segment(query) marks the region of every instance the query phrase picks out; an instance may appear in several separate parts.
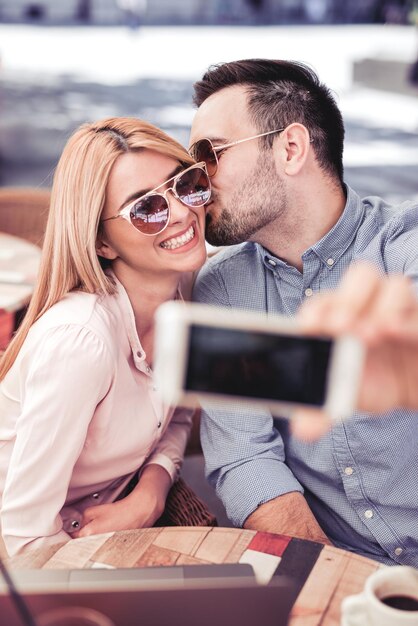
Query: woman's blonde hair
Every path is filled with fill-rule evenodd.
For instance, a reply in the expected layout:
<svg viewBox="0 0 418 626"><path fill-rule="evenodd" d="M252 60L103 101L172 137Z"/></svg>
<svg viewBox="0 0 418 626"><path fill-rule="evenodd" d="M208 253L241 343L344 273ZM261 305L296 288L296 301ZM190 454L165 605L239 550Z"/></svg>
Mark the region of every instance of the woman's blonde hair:
<svg viewBox="0 0 418 626"><path fill-rule="evenodd" d="M194 163L185 148L158 128L144 121L134 118L110 118L94 123L84 124L71 136L64 149L57 166L52 187L50 210L46 230L38 279L28 310L20 327L0 361L0 381L4 377L13 364L33 323L58 301L73 290L81 290L90 293L114 293L114 287L105 273L96 251L96 241L110 173L116 160L121 154L146 149L153 150L188 165Z"/></svg>

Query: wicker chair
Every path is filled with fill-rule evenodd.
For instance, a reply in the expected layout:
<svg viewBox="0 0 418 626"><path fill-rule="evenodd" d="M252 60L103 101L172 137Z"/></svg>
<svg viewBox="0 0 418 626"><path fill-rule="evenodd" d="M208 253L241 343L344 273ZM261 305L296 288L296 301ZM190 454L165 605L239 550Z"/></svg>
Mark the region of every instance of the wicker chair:
<svg viewBox="0 0 418 626"><path fill-rule="evenodd" d="M48 213L50 198L50 189L27 188L5 187L0 189L0 231L23 238L41 247L43 240Z"/></svg>
<svg viewBox="0 0 418 626"><path fill-rule="evenodd" d="M216 518L209 510L206 505L183 480L179 477L172 487L168 495L164 512L162 516L156 521L155 526L217 526L217 522Z"/></svg>

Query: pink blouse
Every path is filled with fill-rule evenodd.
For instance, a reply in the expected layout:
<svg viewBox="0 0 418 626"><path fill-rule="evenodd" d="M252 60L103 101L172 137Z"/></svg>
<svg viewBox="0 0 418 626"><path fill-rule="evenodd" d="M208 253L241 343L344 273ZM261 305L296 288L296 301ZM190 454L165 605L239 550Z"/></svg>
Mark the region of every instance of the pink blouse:
<svg viewBox="0 0 418 626"><path fill-rule="evenodd" d="M116 279L117 295L103 296L73 292L51 308L33 325L15 362L0 385L0 486L2 534L9 554L14 554L26 546L34 547L69 540L69 532L79 528L83 510L91 505L113 502L139 467L152 463L162 465L174 479L180 467L191 424L191 410L166 407L159 398L136 329L132 307L124 287Z"/></svg>

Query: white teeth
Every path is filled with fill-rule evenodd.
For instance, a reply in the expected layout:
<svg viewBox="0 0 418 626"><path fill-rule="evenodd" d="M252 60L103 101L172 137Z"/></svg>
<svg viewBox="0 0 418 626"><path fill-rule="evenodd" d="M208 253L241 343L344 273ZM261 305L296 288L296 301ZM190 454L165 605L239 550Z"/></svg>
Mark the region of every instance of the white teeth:
<svg viewBox="0 0 418 626"><path fill-rule="evenodd" d="M175 249L180 247L192 240L195 234L195 231L192 225L184 234L178 237L175 237L165 241L159 245L163 248L170 249Z"/></svg>

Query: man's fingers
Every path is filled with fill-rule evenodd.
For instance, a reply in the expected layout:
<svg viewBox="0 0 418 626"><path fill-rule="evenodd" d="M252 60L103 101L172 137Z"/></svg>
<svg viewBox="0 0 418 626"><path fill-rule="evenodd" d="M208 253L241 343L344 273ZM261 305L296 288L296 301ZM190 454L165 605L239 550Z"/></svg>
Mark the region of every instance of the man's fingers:
<svg viewBox="0 0 418 626"><path fill-rule="evenodd" d="M418 335L418 330L415 326L418 322L417 300L410 281L408 278L402 275L391 275L385 282L384 288L381 289L379 295L376 299L373 309L367 319L362 320L358 330L362 337L368 341L384 336L397 336L400 338L404 337L408 339ZM414 327L417 329L413 332Z"/></svg>
<svg viewBox="0 0 418 626"><path fill-rule="evenodd" d="M291 426L292 434L298 438L308 442L316 440L328 431L333 421L322 411L318 409L306 408L296 410L292 413Z"/></svg>
<svg viewBox="0 0 418 626"><path fill-rule="evenodd" d="M309 333L314 332L333 335L349 330L370 308L380 289L380 277L374 266L364 263L352 265L343 278L337 291L325 292L316 296L310 301L306 301L301 308L298 316L302 330Z"/></svg>

